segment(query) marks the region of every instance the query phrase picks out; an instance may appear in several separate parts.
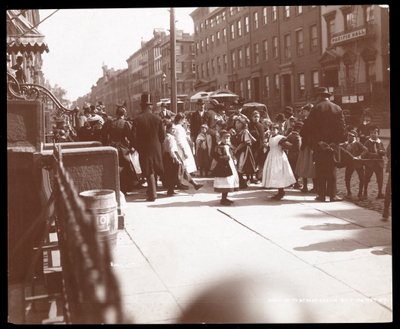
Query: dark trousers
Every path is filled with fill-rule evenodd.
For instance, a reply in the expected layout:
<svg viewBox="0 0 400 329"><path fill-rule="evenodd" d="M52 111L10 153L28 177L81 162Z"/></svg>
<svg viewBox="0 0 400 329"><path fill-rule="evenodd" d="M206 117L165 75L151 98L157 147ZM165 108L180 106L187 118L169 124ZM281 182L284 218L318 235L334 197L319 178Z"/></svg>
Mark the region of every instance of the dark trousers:
<svg viewBox="0 0 400 329"><path fill-rule="evenodd" d="M321 150L319 149L314 151L315 168L316 178L315 177L317 192L319 197L324 198L327 196L332 197L336 196L336 169L335 165L333 152L326 150Z"/></svg>
<svg viewBox="0 0 400 329"><path fill-rule="evenodd" d="M383 216L384 217L388 217L389 215L389 209L391 201L391 172L389 172L389 175L388 180L386 186L384 203Z"/></svg>
<svg viewBox="0 0 400 329"><path fill-rule="evenodd" d="M358 175L359 181L359 189L358 196L361 196L363 191L364 181L364 175L365 175L363 166L360 166L356 167L352 165L348 165L345 170L345 182L348 195L349 194L351 194L351 189L350 185L352 174L356 171Z"/></svg>
<svg viewBox="0 0 400 329"><path fill-rule="evenodd" d="M371 179L373 174L375 173L376 178L378 186L378 194L380 195L382 194L383 184L383 176L384 170L382 166L380 164L376 163L377 164L372 164L366 165L365 172L364 192L364 196L368 196L368 185Z"/></svg>
<svg viewBox="0 0 400 329"><path fill-rule="evenodd" d="M180 167L179 163L174 163L173 159L172 158L168 153L164 153L163 157L164 171L163 182L168 190L168 191L172 192L174 188L178 183L179 185L179 173Z"/></svg>
<svg viewBox="0 0 400 329"><path fill-rule="evenodd" d="M155 199L157 198L156 189L156 181L154 173L147 175L146 178L148 186L147 189L147 195L148 199Z"/></svg>

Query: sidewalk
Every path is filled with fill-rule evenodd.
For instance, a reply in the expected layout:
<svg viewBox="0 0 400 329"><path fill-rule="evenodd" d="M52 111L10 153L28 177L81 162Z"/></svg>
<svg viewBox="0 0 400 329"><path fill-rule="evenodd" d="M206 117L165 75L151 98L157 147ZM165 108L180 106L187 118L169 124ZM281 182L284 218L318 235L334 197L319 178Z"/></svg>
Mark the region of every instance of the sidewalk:
<svg viewBox="0 0 400 329"><path fill-rule="evenodd" d="M392 284L391 218L388 222L381 221L380 213L358 207L350 202L320 203L313 200L314 196L289 189L283 201L278 202L267 199L275 191L259 190L255 185L246 190L233 193L231 199L235 201L234 207L220 207L218 200L220 195L212 191L212 180L203 178L204 187L196 192L192 189L177 196L166 198L164 190L158 193L159 198L153 203L144 202L144 189L139 194L128 196L124 230L119 231L117 244L114 250L113 268L119 279L125 312L131 319L131 323L192 323L196 322L217 323L308 323L385 322L392 321Z"/></svg>

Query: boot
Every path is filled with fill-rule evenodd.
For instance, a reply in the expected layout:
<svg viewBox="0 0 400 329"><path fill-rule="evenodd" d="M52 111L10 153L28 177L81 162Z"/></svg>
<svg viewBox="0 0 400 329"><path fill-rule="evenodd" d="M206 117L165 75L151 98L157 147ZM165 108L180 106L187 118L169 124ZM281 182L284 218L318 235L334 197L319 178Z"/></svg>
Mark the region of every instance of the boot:
<svg viewBox="0 0 400 329"><path fill-rule="evenodd" d="M195 190L199 190L202 186L203 188L203 184L198 184L193 180L191 180L190 183L195 189Z"/></svg>
<svg viewBox="0 0 400 329"><path fill-rule="evenodd" d="M303 178L303 186L301 190L301 192L306 193L309 191L308 188L308 182L307 178Z"/></svg>
<svg viewBox="0 0 400 329"><path fill-rule="evenodd" d="M284 197L285 193L283 189L279 189L277 194L272 197L271 199L276 200L280 200Z"/></svg>
<svg viewBox="0 0 400 329"><path fill-rule="evenodd" d="M244 189L248 188L247 182L243 177L242 175L239 175L239 187L240 189Z"/></svg>

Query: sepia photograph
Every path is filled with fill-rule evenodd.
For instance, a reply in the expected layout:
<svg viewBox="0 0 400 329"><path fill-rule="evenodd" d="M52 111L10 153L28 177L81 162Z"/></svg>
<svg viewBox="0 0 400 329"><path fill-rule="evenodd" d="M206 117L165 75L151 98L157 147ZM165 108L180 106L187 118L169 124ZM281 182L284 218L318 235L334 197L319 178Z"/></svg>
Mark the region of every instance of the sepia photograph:
<svg viewBox="0 0 400 329"><path fill-rule="evenodd" d="M390 59L390 5L357 4L353 5L299 5L223 7L177 7L14 9L9 5L6 11L7 103L7 324L272 324L393 323Z"/></svg>

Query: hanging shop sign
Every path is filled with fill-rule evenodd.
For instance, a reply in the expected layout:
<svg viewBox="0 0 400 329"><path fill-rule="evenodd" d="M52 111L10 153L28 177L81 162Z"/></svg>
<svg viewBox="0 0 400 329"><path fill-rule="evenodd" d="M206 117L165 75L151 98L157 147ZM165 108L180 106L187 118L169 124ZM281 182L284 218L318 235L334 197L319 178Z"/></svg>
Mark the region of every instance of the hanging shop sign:
<svg viewBox="0 0 400 329"><path fill-rule="evenodd" d="M366 34L367 32L365 27L358 29L350 32L341 34L333 37L331 39L331 45L343 43L351 40L366 36Z"/></svg>

